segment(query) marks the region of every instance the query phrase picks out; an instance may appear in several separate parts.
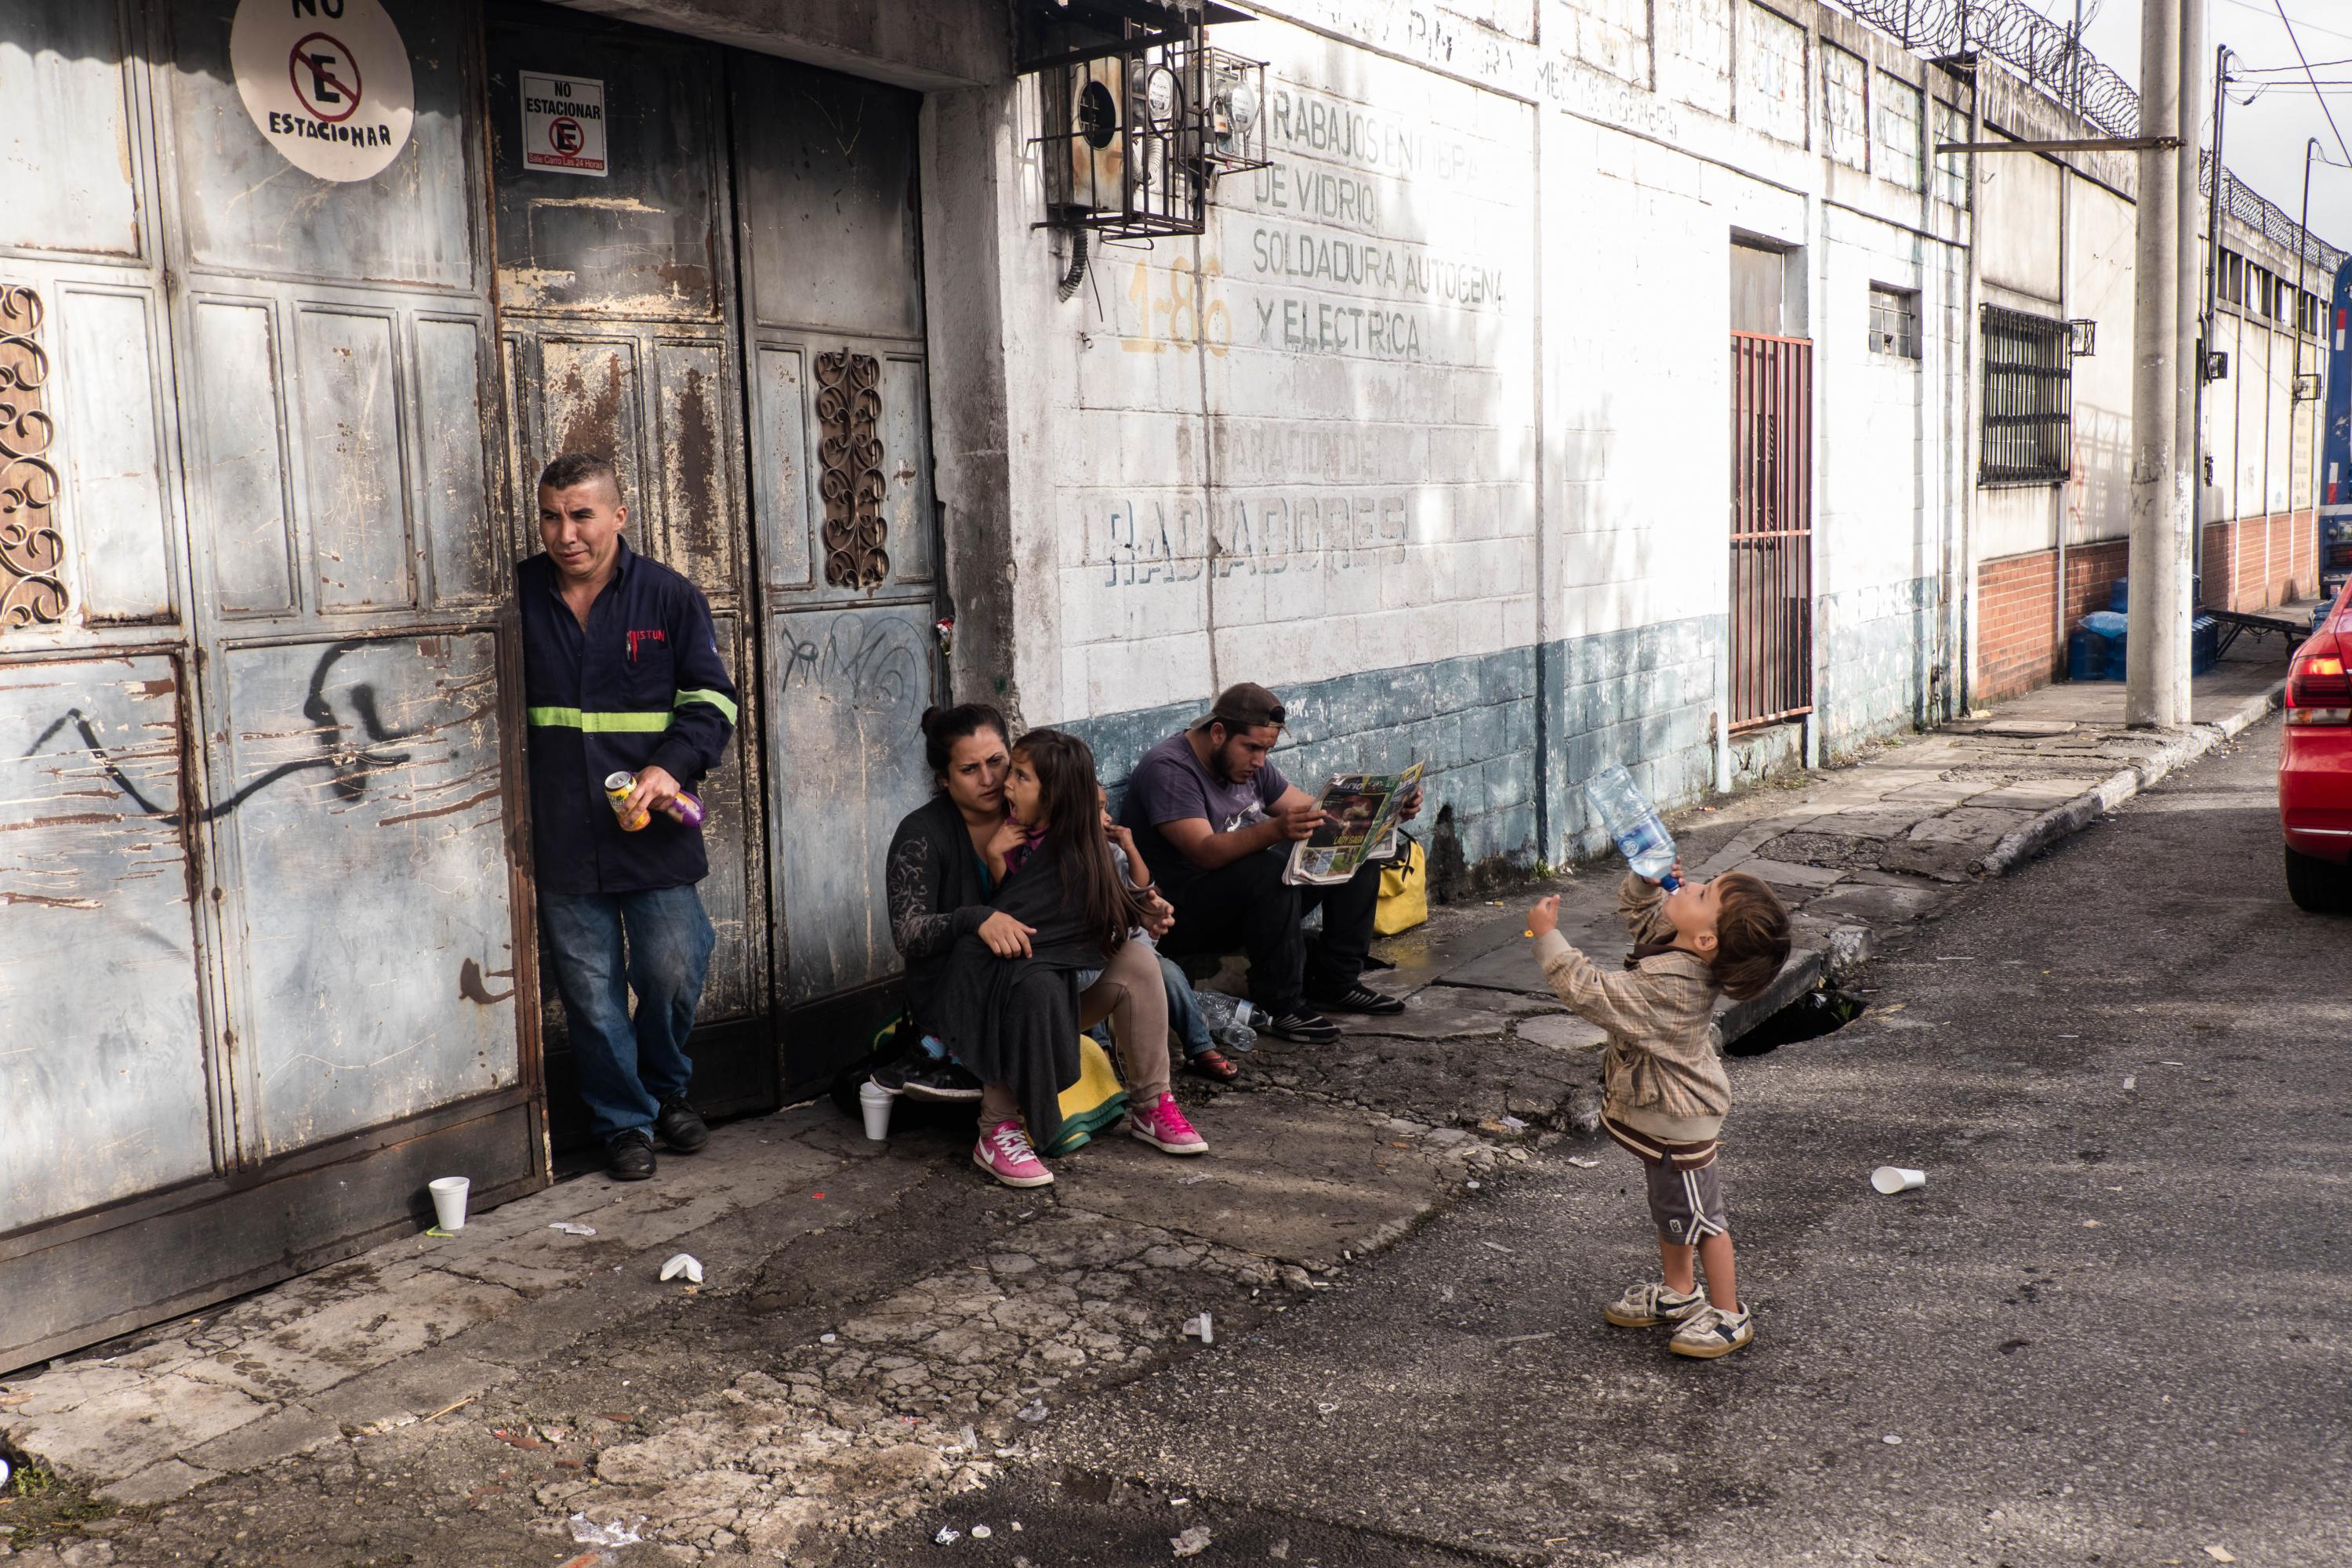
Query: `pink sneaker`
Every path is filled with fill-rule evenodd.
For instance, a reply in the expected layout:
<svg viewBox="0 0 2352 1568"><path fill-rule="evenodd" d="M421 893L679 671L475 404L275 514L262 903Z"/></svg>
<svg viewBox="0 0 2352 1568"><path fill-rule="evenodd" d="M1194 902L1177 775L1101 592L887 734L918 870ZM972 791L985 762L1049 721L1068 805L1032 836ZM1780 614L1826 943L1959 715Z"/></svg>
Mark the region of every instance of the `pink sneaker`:
<svg viewBox="0 0 2352 1568"><path fill-rule="evenodd" d="M1007 1119L982 1134L973 1151L973 1162L1000 1183L1018 1189L1053 1184L1055 1178L1036 1155L1019 1121Z"/></svg>
<svg viewBox="0 0 2352 1568"><path fill-rule="evenodd" d="M1153 1106L1144 1110L1131 1112L1128 1125L1131 1135L1168 1153L1181 1155L1205 1153L1209 1146L1184 1117L1172 1093L1163 1093Z"/></svg>

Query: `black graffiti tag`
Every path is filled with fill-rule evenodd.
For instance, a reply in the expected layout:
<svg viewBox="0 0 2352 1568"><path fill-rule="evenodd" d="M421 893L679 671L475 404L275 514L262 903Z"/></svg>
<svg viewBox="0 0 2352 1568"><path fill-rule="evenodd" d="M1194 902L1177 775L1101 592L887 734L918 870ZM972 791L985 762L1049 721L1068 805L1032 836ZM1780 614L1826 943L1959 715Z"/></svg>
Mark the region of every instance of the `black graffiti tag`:
<svg viewBox="0 0 2352 1568"><path fill-rule="evenodd" d="M352 688L348 697L368 743L356 743L326 695L325 685L331 669L345 655L367 645L347 640L326 647L314 668L302 709L321 754L275 766L226 799L194 816L193 822L209 822L228 816L252 797L292 774L325 769L332 773L331 788L340 799L354 803L365 797L371 774L408 762L412 753L382 749L421 732L415 730L395 731L385 724L378 709L374 686L363 682ZM166 810L139 789L114 761L88 717L78 708L68 710L46 729L24 755L36 755L61 732L71 727L116 788L144 813L178 827L184 814Z"/></svg>

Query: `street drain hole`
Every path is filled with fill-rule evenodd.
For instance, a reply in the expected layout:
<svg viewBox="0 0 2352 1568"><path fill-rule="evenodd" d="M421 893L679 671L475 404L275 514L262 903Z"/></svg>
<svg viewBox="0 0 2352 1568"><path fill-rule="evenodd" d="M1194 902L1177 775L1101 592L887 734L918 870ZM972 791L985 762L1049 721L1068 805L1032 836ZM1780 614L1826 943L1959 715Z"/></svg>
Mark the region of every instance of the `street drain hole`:
<svg viewBox="0 0 2352 1568"><path fill-rule="evenodd" d="M1767 1054L1783 1045L1815 1038L1839 1029L1861 1016L1868 1005L1864 1001L1827 985L1811 991L1724 1047L1726 1056L1747 1057Z"/></svg>

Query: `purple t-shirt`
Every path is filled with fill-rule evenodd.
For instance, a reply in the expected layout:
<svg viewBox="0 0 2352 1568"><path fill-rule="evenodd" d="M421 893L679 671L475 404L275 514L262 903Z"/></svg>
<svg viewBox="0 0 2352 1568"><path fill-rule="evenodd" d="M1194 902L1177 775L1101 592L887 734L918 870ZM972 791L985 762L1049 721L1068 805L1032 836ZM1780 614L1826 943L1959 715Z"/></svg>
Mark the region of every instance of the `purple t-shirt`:
<svg viewBox="0 0 2352 1568"><path fill-rule="evenodd" d="M1190 818L1206 819L1213 832L1233 832L1265 818L1291 785L1269 760L1248 783L1235 784L1218 778L1195 756L1187 733L1179 732L1151 748L1138 763L1127 785L1118 819L1134 833L1146 863L1164 889L1179 889L1199 874L1198 868L1165 841L1159 830L1162 824Z"/></svg>

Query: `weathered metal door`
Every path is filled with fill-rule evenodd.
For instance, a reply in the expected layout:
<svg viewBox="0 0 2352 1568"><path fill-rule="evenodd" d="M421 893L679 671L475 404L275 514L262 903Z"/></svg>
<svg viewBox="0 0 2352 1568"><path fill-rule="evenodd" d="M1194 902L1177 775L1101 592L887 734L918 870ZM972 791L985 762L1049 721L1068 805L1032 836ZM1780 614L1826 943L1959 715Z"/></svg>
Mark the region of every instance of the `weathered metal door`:
<svg viewBox="0 0 2352 1568"><path fill-rule="evenodd" d="M536 551L535 478L547 460L566 450L604 452L620 468L632 546L684 574L709 596L722 654L745 694L756 689L747 613L743 444L726 140L723 51L712 46L541 6L495 5L486 17L499 296L515 437L509 458L518 505L517 554ZM715 1111L773 1103L776 1063L763 1017L769 1010L767 921L759 780L761 716L748 700L724 765L704 786L710 874L700 889L718 937L693 1047L698 1102ZM525 78L600 89L605 172L593 174L531 160L526 132ZM544 989L550 1024L551 1109L560 1128L577 1115L551 982Z"/></svg>
<svg viewBox="0 0 2352 1568"><path fill-rule="evenodd" d="M918 100L910 93L787 62L740 53L730 58L744 288L754 513L759 550L758 605L766 653L762 694L770 756L771 905L778 938L779 1000L788 1008L867 984L897 970L883 895L883 857L898 821L929 795L919 719L938 689L938 539L931 486L915 176ZM786 1061L787 1077L807 1079L824 1064Z"/></svg>
<svg viewBox="0 0 2352 1568"><path fill-rule="evenodd" d="M262 70L232 51L232 29L255 21L299 34L299 8L220 1L15 0L0 11L0 74L15 108L0 205L0 830L1 1009L0 1366L307 1267L409 1223L427 1175L465 1170L486 1203L544 1180L530 1020L515 996L533 981L509 852L515 774L500 730L503 594L488 434L498 429L475 10L457 0L344 7L335 37L297 44L292 88L318 115L314 145L377 154L315 173L256 103L290 80L283 42Z"/></svg>

